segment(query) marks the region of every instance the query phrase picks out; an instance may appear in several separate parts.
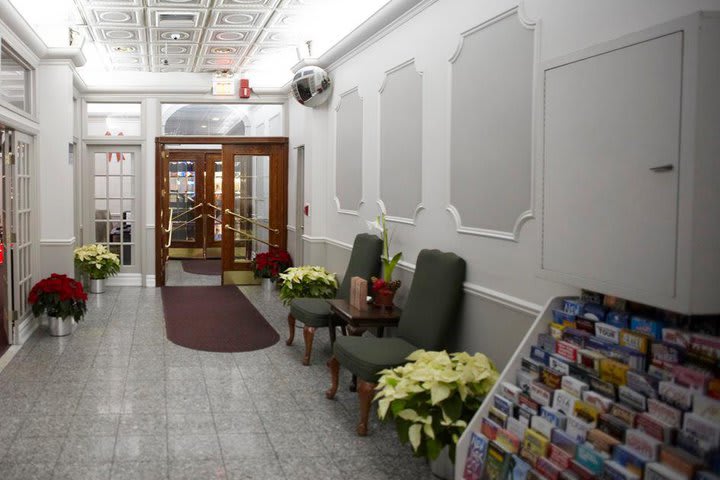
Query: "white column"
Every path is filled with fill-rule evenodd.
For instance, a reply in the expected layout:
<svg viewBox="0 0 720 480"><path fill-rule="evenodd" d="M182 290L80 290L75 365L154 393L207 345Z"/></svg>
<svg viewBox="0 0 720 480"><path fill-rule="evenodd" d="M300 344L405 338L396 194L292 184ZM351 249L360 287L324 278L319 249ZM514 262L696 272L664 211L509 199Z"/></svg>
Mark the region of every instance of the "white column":
<svg viewBox="0 0 720 480"><path fill-rule="evenodd" d="M40 130L37 141L36 172L39 182L40 247L39 272L44 277L52 273L74 275L73 258L72 252L77 242L74 235L75 215L73 198L75 188L74 181L73 166L69 158L69 146L73 141L74 112L73 107L73 76L69 60L41 62L37 71L37 107Z"/></svg>

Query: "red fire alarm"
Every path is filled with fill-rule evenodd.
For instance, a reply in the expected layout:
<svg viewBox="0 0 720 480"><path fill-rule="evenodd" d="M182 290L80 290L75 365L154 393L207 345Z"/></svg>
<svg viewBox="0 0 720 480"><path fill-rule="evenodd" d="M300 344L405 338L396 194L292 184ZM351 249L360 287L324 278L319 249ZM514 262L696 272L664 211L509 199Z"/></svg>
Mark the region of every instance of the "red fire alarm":
<svg viewBox="0 0 720 480"><path fill-rule="evenodd" d="M240 81L239 94L240 98L245 99L250 98L251 92L251 90L249 86L249 79L240 79Z"/></svg>

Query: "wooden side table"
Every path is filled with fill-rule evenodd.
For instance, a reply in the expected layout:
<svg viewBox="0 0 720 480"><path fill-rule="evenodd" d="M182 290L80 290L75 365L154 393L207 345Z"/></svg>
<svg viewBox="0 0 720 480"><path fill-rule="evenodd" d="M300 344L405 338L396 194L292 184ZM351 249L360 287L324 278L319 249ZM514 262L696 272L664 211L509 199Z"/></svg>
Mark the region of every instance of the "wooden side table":
<svg viewBox="0 0 720 480"><path fill-rule="evenodd" d="M340 299L327 300L331 308L330 325L330 334L331 342L335 342L335 326L346 326L349 335L360 336L370 328L376 328L378 337L383 337L385 327L395 327L398 325L401 313L401 309L397 307L390 309L379 308L369 305L366 310L362 310L352 307L347 300ZM339 319L340 323L336 323Z"/></svg>
<svg viewBox="0 0 720 480"><path fill-rule="evenodd" d="M340 299L327 300L331 309L331 313L329 321L329 328L331 344L335 342L336 336L335 327L339 325L351 336L360 336L370 328L377 328L376 337L383 337L385 327L395 327L398 325L401 313L401 309L395 306L391 309L380 308L369 305L367 309L363 310L358 309L351 306L347 300ZM350 388L351 391L356 392L357 380L354 374Z"/></svg>

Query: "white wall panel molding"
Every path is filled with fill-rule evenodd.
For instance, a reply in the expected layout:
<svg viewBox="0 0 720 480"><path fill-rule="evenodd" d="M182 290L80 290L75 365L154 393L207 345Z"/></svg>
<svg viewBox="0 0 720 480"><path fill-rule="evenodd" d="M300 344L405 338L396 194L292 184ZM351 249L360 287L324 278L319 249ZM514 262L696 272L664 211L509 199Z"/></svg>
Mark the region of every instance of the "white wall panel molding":
<svg viewBox="0 0 720 480"><path fill-rule="evenodd" d="M377 153L379 161L378 178L379 199L377 203L388 221L414 225L418 214L424 207L422 202L423 162L423 82L422 71L417 70L416 59L412 58L386 71L383 82L378 91L378 149ZM397 181L402 178L402 182Z"/></svg>
<svg viewBox="0 0 720 480"><path fill-rule="evenodd" d="M73 235L73 237L66 239L40 239L40 245L47 246L72 246L76 244L76 239Z"/></svg>
<svg viewBox="0 0 720 480"><path fill-rule="evenodd" d="M337 212L341 214L359 216L359 209L364 203L363 172L363 118L363 98L359 93L357 86L340 94L335 107L334 162L333 180L334 184L334 200ZM350 192L349 199L347 193L343 196L343 192Z"/></svg>
<svg viewBox="0 0 720 480"><path fill-rule="evenodd" d="M156 275L152 274L148 275L145 275L145 287L148 288L152 288L156 287Z"/></svg>
<svg viewBox="0 0 720 480"><path fill-rule="evenodd" d="M530 315L538 315L542 309L542 305L537 304L523 299L470 282L464 282L464 293L480 297L518 312ZM327 237L313 237L312 243L323 243L349 251L352 251L352 245L348 243ZM416 264L401 260L398 264L398 268L411 274L415 274Z"/></svg>
<svg viewBox="0 0 720 480"><path fill-rule="evenodd" d="M450 99L448 103L449 175L447 211L455 221L457 232L517 242L523 224L534 217L535 203L535 182L534 177L535 139L534 132L536 121L538 96L536 73L539 57L539 24L523 17L519 7L514 7L462 33L457 49L449 60L449 78Z"/></svg>

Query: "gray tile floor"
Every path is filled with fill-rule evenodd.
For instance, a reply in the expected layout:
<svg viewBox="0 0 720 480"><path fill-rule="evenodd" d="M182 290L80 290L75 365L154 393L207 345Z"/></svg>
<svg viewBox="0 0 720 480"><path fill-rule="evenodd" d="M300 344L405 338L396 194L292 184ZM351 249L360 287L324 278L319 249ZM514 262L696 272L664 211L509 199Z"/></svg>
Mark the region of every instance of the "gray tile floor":
<svg viewBox="0 0 720 480"><path fill-rule="evenodd" d="M88 315L71 337L51 338L42 326L0 374L0 480L70 479L74 480L237 479L433 479L425 462L412 457L408 447L399 444L392 425L380 425L373 414L372 433L363 439L354 434L357 415L357 397L346 389L350 378L345 372L336 402L323 398L329 379L325 362L331 353L326 332L319 333L311 367L301 366L302 336L297 334L295 346L285 346L287 312L273 292L264 292L261 287L243 287L244 292L281 335L281 341L266 350L238 354L198 352L174 345L165 339L160 289L112 288L103 295L90 295Z"/></svg>

